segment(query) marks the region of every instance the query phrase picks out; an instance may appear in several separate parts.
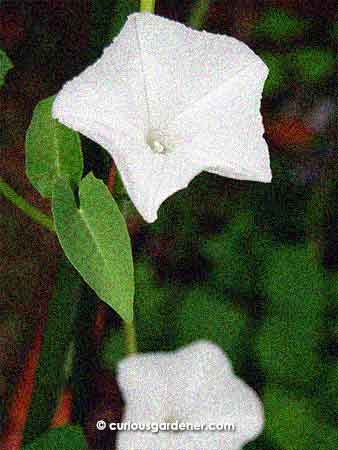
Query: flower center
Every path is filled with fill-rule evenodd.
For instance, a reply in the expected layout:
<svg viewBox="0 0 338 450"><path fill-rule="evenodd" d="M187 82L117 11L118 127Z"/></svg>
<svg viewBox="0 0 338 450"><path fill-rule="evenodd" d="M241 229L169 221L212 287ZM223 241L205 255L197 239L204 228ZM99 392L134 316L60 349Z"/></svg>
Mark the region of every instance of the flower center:
<svg viewBox="0 0 338 450"><path fill-rule="evenodd" d="M155 140L152 143L152 145L150 145L152 149L155 153L164 153L165 151L165 147L159 141Z"/></svg>
<svg viewBox="0 0 338 450"><path fill-rule="evenodd" d="M170 150L170 145L168 141L168 137L165 134L158 130L150 130L149 132L146 140L147 144L155 154L165 154L169 152Z"/></svg>

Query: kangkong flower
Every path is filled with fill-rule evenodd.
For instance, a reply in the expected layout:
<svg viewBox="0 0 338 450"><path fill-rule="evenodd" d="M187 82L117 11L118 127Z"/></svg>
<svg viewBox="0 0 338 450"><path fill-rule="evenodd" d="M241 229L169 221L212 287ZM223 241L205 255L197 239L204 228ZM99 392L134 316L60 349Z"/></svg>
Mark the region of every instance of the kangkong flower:
<svg viewBox="0 0 338 450"><path fill-rule="evenodd" d="M192 30L182 24L148 13L137 13L130 16L120 33L98 61L65 85L56 97L53 107L53 116L65 125L82 133L104 147L113 157L129 196L145 220L149 222L156 220L158 208L164 200L177 191L184 188L200 172L205 171L236 179L269 182L271 177L267 144L263 138L264 129L260 112L261 93L269 70L261 59L243 43L231 37Z"/></svg>
<svg viewBox="0 0 338 450"><path fill-rule="evenodd" d="M119 431L117 437L117 450L206 450L238 450L248 442L252 440L261 432L264 420L261 403L254 391L234 375L229 361L220 348L208 341L198 341L176 352L141 354L130 356L120 362L118 366L118 381L126 404L123 423L148 425L149 431ZM154 424L161 428L163 423L175 424L175 428L185 426L189 431L163 431L155 432ZM224 426L225 431L213 431L206 429L199 431L191 431L191 427L197 425L215 428Z"/></svg>

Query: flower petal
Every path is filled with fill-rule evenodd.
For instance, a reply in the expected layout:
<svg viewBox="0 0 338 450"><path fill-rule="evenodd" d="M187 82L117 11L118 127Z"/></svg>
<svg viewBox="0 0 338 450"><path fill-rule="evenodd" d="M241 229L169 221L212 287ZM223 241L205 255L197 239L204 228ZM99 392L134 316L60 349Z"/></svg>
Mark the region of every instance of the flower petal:
<svg viewBox="0 0 338 450"><path fill-rule="evenodd" d="M193 343L173 353L172 354L173 361L171 365L171 379L176 382L171 382L169 387L172 406L173 410L172 415L178 417L183 420L190 420L196 409L196 407L199 403L201 386L209 383L213 386L215 381L223 380L234 376L232 370L231 364L221 349L210 341L201 340Z"/></svg>
<svg viewBox="0 0 338 450"><path fill-rule="evenodd" d="M154 128L161 128L180 113L197 102L214 90L227 83L245 68L260 59L252 50L243 43L232 37L193 30L180 23L150 14L141 14L137 13L132 16L136 18L137 28L144 70L146 90L149 103L150 120Z"/></svg>
<svg viewBox="0 0 338 450"><path fill-rule="evenodd" d="M186 449L180 445L174 448L170 442L170 437L167 432L162 432L154 433L150 431L145 432L119 432L117 435L116 450L173 450Z"/></svg>
<svg viewBox="0 0 338 450"><path fill-rule="evenodd" d="M163 421L165 417L168 392L168 385L170 382L170 375L168 369L170 358L166 353L158 352L159 353L140 354L127 357L118 364L118 370L117 379L123 395L128 406L123 421L131 420L142 423L157 422Z"/></svg>
<svg viewBox="0 0 338 450"><path fill-rule="evenodd" d="M217 346L207 341L198 341L177 352L177 362L172 368L171 376L177 381L177 385L171 383L172 391L170 395L171 402L174 406L173 414L185 421L193 423L234 424L236 428L235 432L223 432L193 433L187 439L188 432L183 433L184 439L197 443L203 438L203 448L220 448L235 449L240 448L246 443L255 438L261 431L264 423L262 405L256 393L233 373L231 365L223 351Z"/></svg>
<svg viewBox="0 0 338 450"><path fill-rule="evenodd" d="M115 138L116 145L109 148L119 170L128 194L140 213L147 222L154 222L157 218L157 211L162 202L174 193L188 186L189 182L198 174L202 171L199 165L186 160L175 153L168 155L154 154L146 144L136 143L129 140L122 139L117 142ZM127 146L128 152L123 151Z"/></svg>
<svg viewBox="0 0 338 450"><path fill-rule="evenodd" d="M173 153L157 158L153 162L153 168L152 179L155 184L153 185L149 184L147 188L152 191L152 204L147 207L151 207L151 216L147 218L148 222L152 222L157 219L157 212L161 204L174 193L187 187L193 178L203 171L201 164L195 163L188 158L190 156L174 152Z"/></svg>
<svg viewBox="0 0 338 450"><path fill-rule="evenodd" d="M247 385L233 374L225 379L220 377L214 380L214 383L206 383L199 389L198 398L198 402L195 406L195 409L191 416L192 422L197 421L200 416L200 405L209 405L205 412L203 419L205 423L220 424L234 424L237 430L233 432L224 431L220 431L211 433L213 437L217 436L218 443L223 445L219 448L239 448L243 446L248 442L254 439L261 433L264 423L264 415L261 402L254 390Z"/></svg>
<svg viewBox="0 0 338 450"><path fill-rule="evenodd" d="M178 413L182 417L178 407L181 403L186 406L189 393L195 401L195 392L198 391L198 386L213 380L215 376L223 378L232 374L230 362L226 358L222 350L211 342L205 341L198 341L176 352L157 352L133 355L125 358L119 363L117 379L128 404L127 413L133 410L133 415L143 408L146 403L152 412L147 415L147 421L151 417L163 420L169 415ZM135 401L137 405L136 411L132 406ZM140 418L144 420L144 411ZM150 395L144 396L144 391ZM185 394L182 400L182 393Z"/></svg>
<svg viewBox="0 0 338 450"><path fill-rule="evenodd" d="M90 123L95 118L98 122L102 119L118 129L124 129L128 126L146 132L148 125L148 108L144 91L144 80L137 35L135 18L130 17L118 36L109 47L105 49L103 55L98 61L72 80L66 83L57 96L53 106L53 117L58 119L62 123L79 131L78 122Z"/></svg>
<svg viewBox="0 0 338 450"><path fill-rule="evenodd" d="M259 61L245 69L232 80L225 84L195 105L181 114L167 126L168 132L177 135L183 144L176 151L191 154L192 161L203 166L204 170L232 178L267 182L271 181L271 173L268 149L267 145L263 137L264 129L260 112L260 105L263 86L268 72L266 66Z"/></svg>

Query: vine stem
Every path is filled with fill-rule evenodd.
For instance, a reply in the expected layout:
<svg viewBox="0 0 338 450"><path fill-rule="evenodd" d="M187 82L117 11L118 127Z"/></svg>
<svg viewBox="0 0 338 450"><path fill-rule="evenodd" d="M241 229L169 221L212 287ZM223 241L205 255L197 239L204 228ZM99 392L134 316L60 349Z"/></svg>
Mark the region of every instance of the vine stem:
<svg viewBox="0 0 338 450"><path fill-rule="evenodd" d="M156 0L141 0L140 5L140 12L145 12L154 13L155 9L155 6Z"/></svg>
<svg viewBox="0 0 338 450"><path fill-rule="evenodd" d="M52 218L47 215L43 213L38 209L33 206L29 203L12 189L0 176L0 193L12 203L16 206L34 221L50 231L55 232L55 230Z"/></svg>
<svg viewBox="0 0 338 450"><path fill-rule="evenodd" d="M137 353L137 345L136 332L134 324L134 322L124 322L124 330L125 336L126 350L127 354L131 355Z"/></svg>
<svg viewBox="0 0 338 450"><path fill-rule="evenodd" d="M188 23L190 27L199 30L202 28L205 21L207 17L210 3L210 0L197 0L197 1L193 7L191 13Z"/></svg>

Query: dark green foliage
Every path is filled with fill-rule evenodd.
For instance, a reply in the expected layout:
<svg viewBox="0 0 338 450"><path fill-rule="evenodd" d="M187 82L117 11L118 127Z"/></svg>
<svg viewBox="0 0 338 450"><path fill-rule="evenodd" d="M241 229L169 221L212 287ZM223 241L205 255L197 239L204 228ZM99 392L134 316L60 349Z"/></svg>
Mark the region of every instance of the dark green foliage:
<svg viewBox="0 0 338 450"><path fill-rule="evenodd" d="M13 68L13 65L11 61L8 57L6 53L1 49L0 50L0 87L4 84L6 75L9 70Z"/></svg>
<svg viewBox="0 0 338 450"><path fill-rule="evenodd" d="M263 399L265 407L266 425L266 434L273 443L284 450L309 450L307 449L333 450L336 446L338 435L334 427L323 423L322 419L319 412L311 400L292 393L288 390L284 390L276 385L268 385L264 392Z"/></svg>
<svg viewBox="0 0 338 450"><path fill-rule="evenodd" d="M237 364L241 361L244 342L247 342L249 332L248 325L248 318L245 312L241 310L238 306L232 304L229 298L224 298L220 292L215 290L196 287L186 292L179 300L176 322L176 342L177 346L183 346L199 339L204 339L209 340L217 344L224 349L234 363Z"/></svg>
<svg viewBox="0 0 338 450"><path fill-rule="evenodd" d="M108 40L111 41L119 32L123 26L128 16L133 13L138 11L139 7L139 0L116 0L114 7L114 12L111 24L110 25L108 35Z"/></svg>
<svg viewBox="0 0 338 450"><path fill-rule="evenodd" d="M27 421L24 434L24 442L28 443L34 440L42 433L48 430L51 420L53 416L62 390L66 380L65 368L66 362L67 352L75 330L74 322L81 290L81 280L79 276L69 263L67 259L62 259L59 266L55 290L54 294L48 305L48 320L45 327L42 348L39 359L39 364L36 372L35 385Z"/></svg>
<svg viewBox="0 0 338 450"><path fill-rule="evenodd" d="M269 96L274 95L282 89L286 89L286 84L287 74L285 70L285 62L283 56L279 54L274 54L270 52L260 52L260 56L268 67L269 69L269 74L264 86L263 94Z"/></svg>
<svg viewBox="0 0 338 450"><path fill-rule="evenodd" d="M203 243L201 248L201 252L204 257L211 262L212 269L210 274L213 284L215 283L226 291L234 292L238 294L247 295L251 293L253 289L253 283L252 274L250 268L250 261L248 257L248 247L253 229L252 216L243 212L242 214L238 214L225 230L223 233L215 235Z"/></svg>
<svg viewBox="0 0 338 450"><path fill-rule="evenodd" d="M314 245L307 243L306 245L280 246L275 248L271 247L260 269L260 277L264 292L269 300L268 310L269 316L284 316L285 319L303 321L307 329L316 330L325 307L325 291L326 285L323 271L320 265L319 256Z"/></svg>
<svg viewBox="0 0 338 450"><path fill-rule="evenodd" d="M309 48L299 49L292 52L288 55L288 60L291 67L296 74L298 79L302 82L309 83L313 83L321 81L322 79L326 79L334 75L336 68L336 56L333 50L322 48Z"/></svg>
<svg viewBox="0 0 338 450"><path fill-rule="evenodd" d="M23 448L22 450L87 450L87 445L85 437L81 428L77 426L65 426L53 429L43 435L38 439Z"/></svg>
<svg viewBox="0 0 338 450"><path fill-rule="evenodd" d="M265 11L265 12L258 22L255 30L258 36L270 39L279 43L293 39L302 35L308 26L308 24L305 20L300 18L295 15L288 13L283 9L276 8L272 8Z"/></svg>

